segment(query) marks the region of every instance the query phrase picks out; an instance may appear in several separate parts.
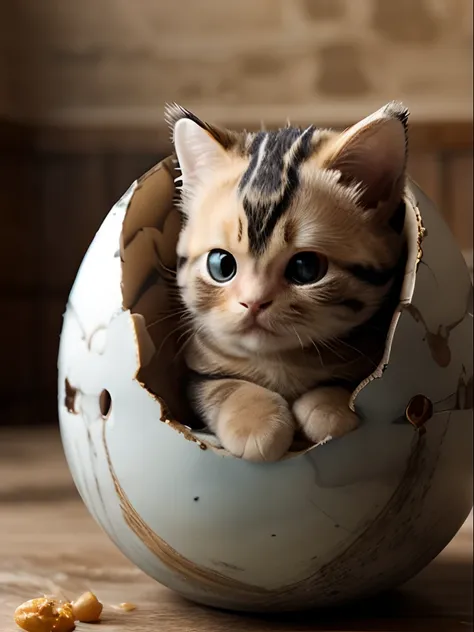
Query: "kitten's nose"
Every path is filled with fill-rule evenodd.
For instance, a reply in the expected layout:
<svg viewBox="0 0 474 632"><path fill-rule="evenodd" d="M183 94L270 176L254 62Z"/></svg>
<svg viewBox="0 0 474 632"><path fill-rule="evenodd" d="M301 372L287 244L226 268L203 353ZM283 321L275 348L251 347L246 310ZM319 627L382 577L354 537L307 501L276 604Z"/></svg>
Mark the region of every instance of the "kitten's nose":
<svg viewBox="0 0 474 632"><path fill-rule="evenodd" d="M253 313L257 313L266 309L272 304L272 300L264 302L252 301L244 302L240 302L240 304L251 312Z"/></svg>

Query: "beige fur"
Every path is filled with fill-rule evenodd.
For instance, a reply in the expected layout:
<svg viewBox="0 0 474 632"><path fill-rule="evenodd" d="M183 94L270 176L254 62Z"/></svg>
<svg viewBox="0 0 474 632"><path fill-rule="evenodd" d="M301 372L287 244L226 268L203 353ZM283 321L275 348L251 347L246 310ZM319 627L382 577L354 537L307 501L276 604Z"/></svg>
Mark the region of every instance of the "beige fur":
<svg viewBox="0 0 474 632"><path fill-rule="evenodd" d="M405 131L401 122L387 108L342 134L313 131L311 155L299 167L298 185L285 212L279 218L263 251L256 257L249 243L249 218L245 211L239 184L250 163L251 135L241 135L235 145L223 146L216 135L189 120L175 123L175 142L183 179L183 210L186 220L178 243L178 254L184 262L177 275L183 300L194 322L194 332L185 349L188 367L198 374L192 385L192 397L198 412L232 454L252 460L277 460L287 452L297 427L315 444L343 435L357 427L357 417L349 409L350 388L370 373L381 359L390 313L382 312L377 327L372 321L389 295L395 280L382 285L364 282L348 270L352 265L386 270L396 267L402 254L403 236L388 226L403 193L405 173ZM290 257L299 252L317 252L326 274L312 285L289 284L284 273ZM207 253L216 248L232 253L237 265L237 274L230 282L217 283L206 270ZM343 299L364 304L360 310L340 306ZM271 303L255 315L245 306Z"/></svg>

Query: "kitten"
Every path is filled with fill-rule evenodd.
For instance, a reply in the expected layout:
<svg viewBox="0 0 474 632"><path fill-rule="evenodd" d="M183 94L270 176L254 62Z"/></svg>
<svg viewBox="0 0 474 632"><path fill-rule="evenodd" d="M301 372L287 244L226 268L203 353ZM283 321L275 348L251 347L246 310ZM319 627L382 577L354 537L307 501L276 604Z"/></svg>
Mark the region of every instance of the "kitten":
<svg viewBox="0 0 474 632"><path fill-rule="evenodd" d="M178 287L195 329L186 346L186 361L193 374L191 396L197 412L230 453L253 461L275 461L289 450L296 430L316 444L355 430L359 420L349 407L351 389L372 372L382 357L387 329L397 301L405 242L403 232L405 209L403 198L407 152L407 111L401 104L391 103L342 133L311 127L304 129L290 127L270 132L237 133L210 126L175 104L166 110L182 175L181 203L184 223L178 243Z"/></svg>

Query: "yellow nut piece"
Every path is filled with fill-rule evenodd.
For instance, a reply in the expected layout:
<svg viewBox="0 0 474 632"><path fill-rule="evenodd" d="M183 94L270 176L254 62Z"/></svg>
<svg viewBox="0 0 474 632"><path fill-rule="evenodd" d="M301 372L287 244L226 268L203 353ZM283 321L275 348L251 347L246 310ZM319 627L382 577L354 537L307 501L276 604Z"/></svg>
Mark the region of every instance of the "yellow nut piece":
<svg viewBox="0 0 474 632"><path fill-rule="evenodd" d="M42 597L25 602L16 609L14 617L15 623L21 628L27 632L70 632L75 629L74 617L71 604L59 602L53 599Z"/></svg>
<svg viewBox="0 0 474 632"><path fill-rule="evenodd" d="M98 622L103 608L102 604L92 592L86 592L73 602L72 607L74 618L78 621L85 623L91 623Z"/></svg>

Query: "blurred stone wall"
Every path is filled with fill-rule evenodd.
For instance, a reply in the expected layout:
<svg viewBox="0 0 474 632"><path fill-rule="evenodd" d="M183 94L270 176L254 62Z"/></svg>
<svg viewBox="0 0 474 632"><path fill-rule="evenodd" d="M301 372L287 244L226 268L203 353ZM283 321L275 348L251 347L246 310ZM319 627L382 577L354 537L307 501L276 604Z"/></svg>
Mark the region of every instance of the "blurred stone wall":
<svg viewBox="0 0 474 632"><path fill-rule="evenodd" d="M15 98L15 116L74 123L151 125L161 120L164 102L174 100L196 110L205 117L238 124L261 119L281 123L289 115L295 120L316 120L328 124L347 123L394 98L405 100L417 120L458 120L472 117L472 0L237 0L80 0L17 0L8 3L0 54L11 68L10 89Z"/></svg>

